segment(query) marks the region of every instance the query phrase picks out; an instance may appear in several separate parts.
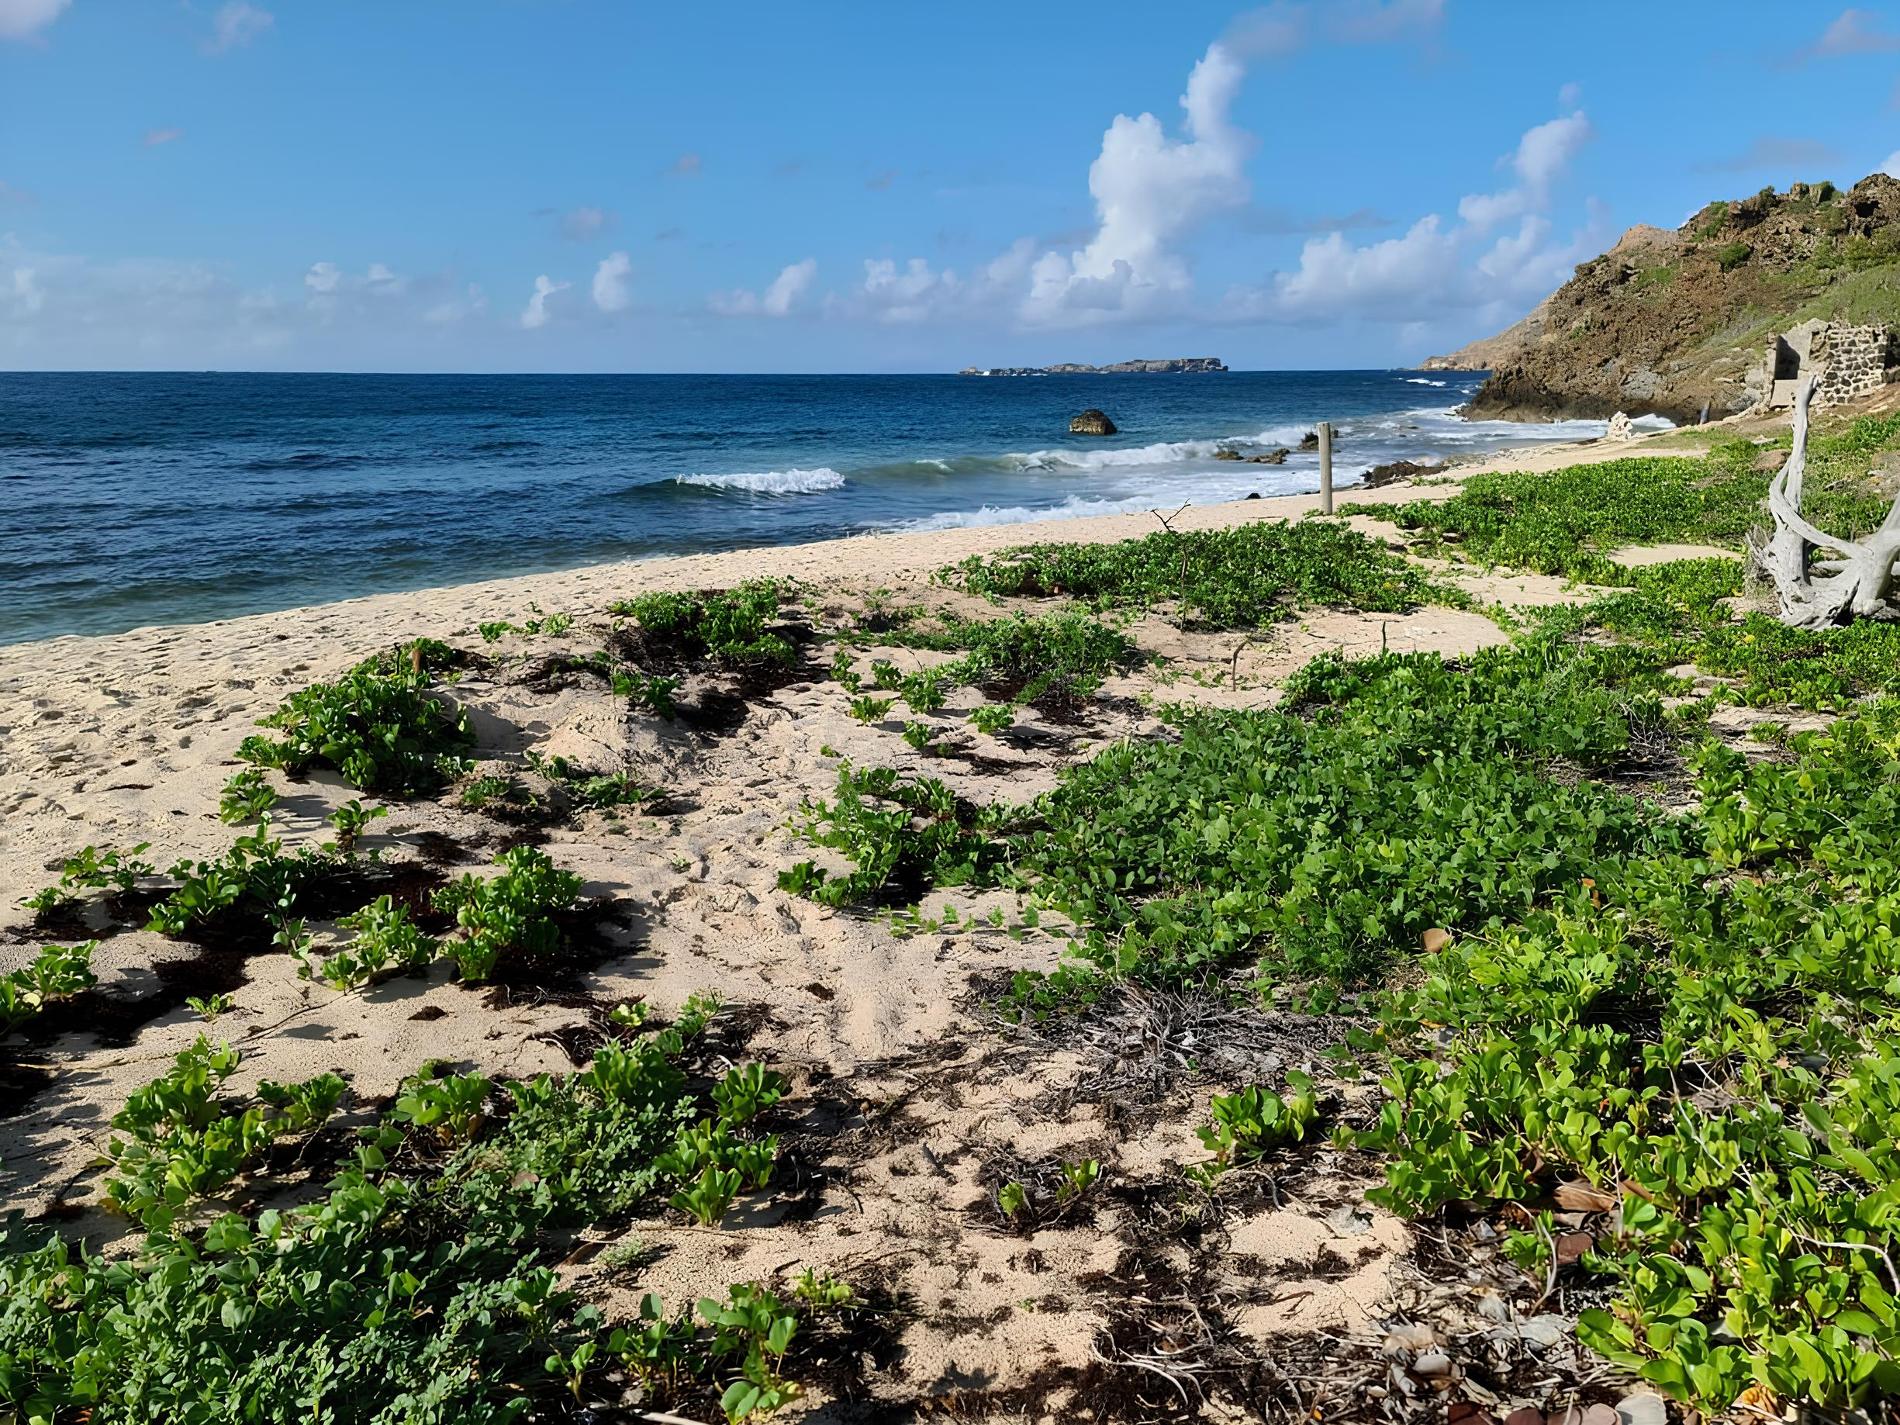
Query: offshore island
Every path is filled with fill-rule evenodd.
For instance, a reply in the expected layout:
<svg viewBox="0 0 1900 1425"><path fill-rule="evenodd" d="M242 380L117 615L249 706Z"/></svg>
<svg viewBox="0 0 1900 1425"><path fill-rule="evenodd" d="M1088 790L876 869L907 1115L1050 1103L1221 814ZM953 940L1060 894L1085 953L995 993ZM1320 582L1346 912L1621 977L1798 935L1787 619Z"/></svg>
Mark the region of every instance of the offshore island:
<svg viewBox="0 0 1900 1425"><path fill-rule="evenodd" d="M1058 375L1211 373L1224 373L1230 368L1218 357L1193 357L1162 359L1136 359L1101 366L1082 363L1065 363L1043 367L965 367L957 374L965 376L1035 376Z"/></svg>

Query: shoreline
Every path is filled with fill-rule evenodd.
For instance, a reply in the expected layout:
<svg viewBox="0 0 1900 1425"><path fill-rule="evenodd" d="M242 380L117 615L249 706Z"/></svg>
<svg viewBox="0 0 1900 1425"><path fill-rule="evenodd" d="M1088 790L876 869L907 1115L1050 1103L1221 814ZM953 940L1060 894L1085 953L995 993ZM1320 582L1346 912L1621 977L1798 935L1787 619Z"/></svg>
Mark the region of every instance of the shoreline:
<svg viewBox="0 0 1900 1425"><path fill-rule="evenodd" d="M701 588L768 576L812 582L827 580L914 582L947 564L1007 547L1038 542L1106 543L1150 534L1161 528L1153 511L923 530L870 533L795 544L753 546L709 553L628 559L541 572L367 594L214 620L142 625L116 633L55 635L0 646L0 694L57 669L49 664L110 655L118 644L127 656L184 655L192 644L228 643L250 632L259 644L337 632L328 620L358 614L379 631L406 617L415 624L393 634L397 638L469 629L482 620L528 615L530 602L548 612L586 613L639 590ZM1613 446L1598 440L1539 444L1453 459L1443 484L1421 485L1402 480L1376 490L1349 484L1336 489L1336 502L1390 504L1448 496L1469 475L1503 469L1537 471L1643 453L1651 437ZM1189 506L1168 518L1177 529L1208 529L1299 517L1319 509L1317 492ZM365 651L389 641L380 631Z"/></svg>

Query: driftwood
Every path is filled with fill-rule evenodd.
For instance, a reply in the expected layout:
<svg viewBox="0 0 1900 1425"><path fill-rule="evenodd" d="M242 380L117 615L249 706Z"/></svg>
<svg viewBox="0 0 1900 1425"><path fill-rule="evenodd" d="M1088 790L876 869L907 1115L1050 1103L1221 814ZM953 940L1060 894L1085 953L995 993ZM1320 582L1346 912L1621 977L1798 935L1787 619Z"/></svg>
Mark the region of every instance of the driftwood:
<svg viewBox="0 0 1900 1425"><path fill-rule="evenodd" d="M1857 618L1900 619L1900 605L1894 601L1896 560L1900 558L1900 498L1877 531L1859 543L1829 535L1806 520L1801 512L1813 377L1802 381L1795 400L1792 453L1769 487L1768 503L1776 525L1772 536L1755 550L1756 563L1776 587L1782 621L1794 627L1820 629L1848 623ZM1821 551L1832 557L1816 558Z"/></svg>

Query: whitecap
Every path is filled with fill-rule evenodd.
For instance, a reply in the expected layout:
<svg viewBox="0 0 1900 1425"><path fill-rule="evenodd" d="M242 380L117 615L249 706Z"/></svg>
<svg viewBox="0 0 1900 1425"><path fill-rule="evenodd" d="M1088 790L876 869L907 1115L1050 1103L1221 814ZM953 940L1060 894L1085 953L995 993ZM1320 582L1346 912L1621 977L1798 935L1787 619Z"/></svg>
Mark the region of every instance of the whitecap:
<svg viewBox="0 0 1900 1425"><path fill-rule="evenodd" d="M842 488L846 482L843 475L828 466L807 469L795 468L784 470L722 474L691 474L676 477L676 483L704 488L734 490L748 493L778 495L811 494Z"/></svg>

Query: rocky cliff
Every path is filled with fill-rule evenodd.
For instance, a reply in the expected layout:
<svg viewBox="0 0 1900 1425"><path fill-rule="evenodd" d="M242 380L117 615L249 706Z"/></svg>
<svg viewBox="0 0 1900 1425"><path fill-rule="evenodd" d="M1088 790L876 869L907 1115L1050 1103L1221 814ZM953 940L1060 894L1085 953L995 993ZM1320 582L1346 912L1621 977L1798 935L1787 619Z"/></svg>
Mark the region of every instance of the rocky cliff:
<svg viewBox="0 0 1900 1425"><path fill-rule="evenodd" d="M1797 184L1784 194L1768 188L1746 200L1712 202L1677 230L1633 227L1608 252L1577 267L1574 277L1506 332L1423 363L1429 369L1491 370L1466 412L1477 417L1529 420L1655 413L1680 421L1695 421L1706 404L1712 417L1747 408L1770 337L1813 319L1900 323L1900 181L1874 174L1844 193L1830 184Z"/></svg>

